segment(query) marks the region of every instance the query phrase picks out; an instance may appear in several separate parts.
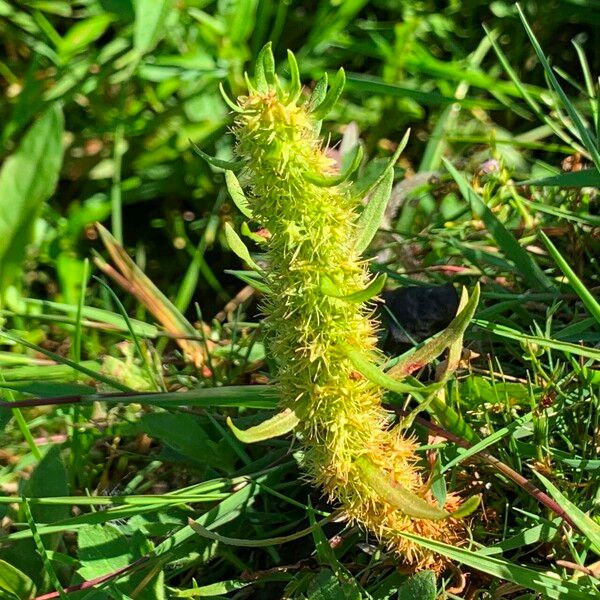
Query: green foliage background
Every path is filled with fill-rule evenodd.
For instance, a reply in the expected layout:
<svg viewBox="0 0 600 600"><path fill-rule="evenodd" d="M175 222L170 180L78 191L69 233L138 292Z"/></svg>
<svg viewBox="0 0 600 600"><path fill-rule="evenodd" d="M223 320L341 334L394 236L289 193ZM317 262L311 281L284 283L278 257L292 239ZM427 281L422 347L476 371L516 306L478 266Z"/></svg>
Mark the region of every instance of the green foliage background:
<svg viewBox="0 0 600 600"><path fill-rule="evenodd" d="M230 114L217 86L236 96L264 43L271 39L278 64L293 49L306 85L344 66L348 81L342 100L322 126L335 149L353 121L368 156L387 158L410 126L411 138L394 175L404 199L372 253L388 257L373 264L397 285L452 282L468 285L483 281L483 300L465 344L477 354L447 389L448 399L489 442L489 452L532 479L531 466L554 481L555 489L594 519L597 502L599 287L598 144L598 95L600 4L597 0L523 1L522 10L555 71L544 68L513 3L504 1L296 0L76 0L0 1L0 308L3 331L0 379L4 400L80 395L89 400L53 408L2 409L0 576L0 598L26 598L99 577L141 559L140 569L73 598L257 597L328 598L415 598L458 597L467 592L447 592L452 574L434 584L426 573L410 581L358 531L328 525L288 544L256 548L198 537L186 524L189 517L229 538L257 540L296 533L330 510L316 492L298 483L299 469L285 439L244 448L224 429L224 413L255 424L254 409L273 409L276 400L262 386L269 371L253 305L243 305L224 322L211 320L243 286L232 271L242 269L225 238L225 224L243 222L224 188L224 175L195 156L191 144L218 158L231 158ZM469 589L516 598L572 598L573 569L555 561L589 565L595 562L594 520L580 521L580 530L563 533L558 519L518 486L488 467L461 462L456 446L440 446L439 468L448 463L448 487L485 492L486 518L473 523L474 552L452 557L470 569ZM177 321L212 358L207 371L190 364L143 304L131 295L89 277L94 252L107 256L93 223L102 221L156 286L174 303ZM97 401L98 391L159 391L160 395ZM581 597L595 597L597 579L580 574ZM524 567L558 573L535 585ZM566 92L566 102L549 79L553 71ZM333 550L326 540L342 532L343 542ZM565 172L581 162L584 171ZM194 329L186 321L209 325Z"/></svg>

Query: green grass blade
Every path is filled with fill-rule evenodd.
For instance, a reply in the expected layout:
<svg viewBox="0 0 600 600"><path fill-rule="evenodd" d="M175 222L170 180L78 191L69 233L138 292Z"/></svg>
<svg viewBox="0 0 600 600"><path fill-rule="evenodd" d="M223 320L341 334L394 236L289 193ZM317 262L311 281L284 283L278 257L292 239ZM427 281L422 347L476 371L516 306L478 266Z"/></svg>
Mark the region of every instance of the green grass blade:
<svg viewBox="0 0 600 600"><path fill-rule="evenodd" d="M586 308L596 321L600 324L600 304L575 273L548 237L541 231L540 236L552 257L566 277L573 289L581 299Z"/></svg>
<svg viewBox="0 0 600 600"><path fill-rule="evenodd" d="M451 163L443 159L444 164L456 182L463 196L470 204L474 213L482 220L500 248L513 263L529 285L535 289L549 290L554 289L552 282L548 279L529 253L522 247L513 235L485 204L482 199L472 188L465 177L455 169Z"/></svg>
<svg viewBox="0 0 600 600"><path fill-rule="evenodd" d="M555 600L588 600L592 598L600 598L600 593L587 590L582 590L580 584L569 581L563 581L558 574L539 571L515 564L507 560L483 555L463 548L458 548L441 542L435 541L419 536L406 533L399 534L412 541L442 555L492 576L512 582L525 588L541 593L544 598Z"/></svg>
<svg viewBox="0 0 600 600"><path fill-rule="evenodd" d="M579 113L572 102L568 97L559 83L540 45L527 20L519 4L516 6L523 25L537 55L552 86L558 95L564 107L572 121L586 149L590 155L597 168L600 170L600 151L598 148L597 143L592 137L584 123Z"/></svg>

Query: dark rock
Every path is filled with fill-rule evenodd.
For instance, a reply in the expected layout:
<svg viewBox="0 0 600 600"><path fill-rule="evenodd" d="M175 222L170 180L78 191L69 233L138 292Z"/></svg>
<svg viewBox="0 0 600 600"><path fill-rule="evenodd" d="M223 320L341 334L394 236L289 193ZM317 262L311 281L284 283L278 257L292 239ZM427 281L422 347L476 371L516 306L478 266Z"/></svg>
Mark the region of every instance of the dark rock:
<svg viewBox="0 0 600 600"><path fill-rule="evenodd" d="M384 301L379 310L379 316L382 326L382 343L384 351L393 354L402 353L415 344L420 342L446 328L456 314L459 303L459 297L452 284L446 284L442 286L417 286L405 287L383 293L381 297Z"/></svg>

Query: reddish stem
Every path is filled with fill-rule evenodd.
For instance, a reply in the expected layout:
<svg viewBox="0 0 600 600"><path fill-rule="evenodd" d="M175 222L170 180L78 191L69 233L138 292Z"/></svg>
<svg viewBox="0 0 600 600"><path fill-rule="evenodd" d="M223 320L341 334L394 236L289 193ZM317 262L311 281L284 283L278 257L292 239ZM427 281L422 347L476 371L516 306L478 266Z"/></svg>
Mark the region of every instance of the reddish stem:
<svg viewBox="0 0 600 600"><path fill-rule="evenodd" d="M63 588L63 592L70 593L85 590L102 584L119 577L127 572L137 568L147 562L150 558L150 556L145 556L126 566L104 575L86 581L82 583ZM34 598L33 600L53 600L61 596L60 592L54 591Z"/></svg>
<svg viewBox="0 0 600 600"><path fill-rule="evenodd" d="M491 465L527 492L539 502L544 505L561 518L572 527L576 528L574 522L562 507L548 495L533 484L525 477L487 452L481 451L475 455ZM446 439L466 449L471 448L471 445L465 440L448 431L440 426L417 416L414 421L437 435ZM407 412L392 406L388 405L386 407L400 416L407 416Z"/></svg>

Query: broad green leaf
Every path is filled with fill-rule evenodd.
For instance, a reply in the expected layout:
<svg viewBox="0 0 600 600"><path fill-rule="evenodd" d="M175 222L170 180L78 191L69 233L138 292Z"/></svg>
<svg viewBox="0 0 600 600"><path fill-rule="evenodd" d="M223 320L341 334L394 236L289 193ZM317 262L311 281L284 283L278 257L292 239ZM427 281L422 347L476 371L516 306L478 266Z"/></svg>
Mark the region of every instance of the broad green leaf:
<svg viewBox="0 0 600 600"><path fill-rule="evenodd" d="M114 19L113 15L107 12L104 12L75 23L66 33L63 37L59 46L59 52L63 61L66 61L76 54L82 51L93 42L100 38Z"/></svg>
<svg viewBox="0 0 600 600"><path fill-rule="evenodd" d="M464 176L456 170L454 166L444 158L443 161L445 166L456 182L464 198L469 202L474 213L482 220L502 251L508 259L510 259L529 285L536 289L550 290L554 289L552 282L548 279L529 253L522 247L514 236L487 206L470 185Z"/></svg>
<svg viewBox="0 0 600 600"><path fill-rule="evenodd" d="M260 272L261 268L253 261L247 247L229 223L225 223L225 235L228 243L231 250L253 270Z"/></svg>
<svg viewBox="0 0 600 600"><path fill-rule="evenodd" d="M290 432L299 424L300 420L296 413L292 410L288 408L261 423L246 430L242 430L236 427L230 417L227 418L227 423L237 439L244 443L253 443L270 439L284 435Z"/></svg>
<svg viewBox="0 0 600 600"><path fill-rule="evenodd" d="M173 4L173 0L135 0L134 44L134 48L140 56L152 50L163 36L166 32L165 23L171 10Z"/></svg>
<svg viewBox="0 0 600 600"><path fill-rule="evenodd" d="M409 578L401 587L398 592L398 600L434 600L437 598L436 577L433 572L428 570L417 573Z"/></svg>
<svg viewBox="0 0 600 600"><path fill-rule="evenodd" d="M380 294L384 287L387 278L387 274L379 274L363 289L347 295L340 294L339 290L335 283L329 278L325 276L321 278L321 290L325 295L349 302L356 303L362 303L366 302Z"/></svg>
<svg viewBox="0 0 600 600"><path fill-rule="evenodd" d="M317 120L321 120L327 115L337 102L343 90L345 83L345 73L343 68L340 68L336 74L332 82L329 90L322 101L319 103L314 105L315 107L313 115Z"/></svg>
<svg viewBox="0 0 600 600"><path fill-rule="evenodd" d="M389 475L377 466L367 457L363 455L354 462L363 481L383 500L405 514L413 518L432 520L446 519L451 515L445 510L428 502L423 498L408 490L396 482L391 480Z"/></svg>
<svg viewBox="0 0 600 600"><path fill-rule="evenodd" d="M540 235L550 254L568 280L570 285L580 298L589 312L600 325L600 304L579 278L551 241L541 230Z"/></svg>
<svg viewBox="0 0 600 600"><path fill-rule="evenodd" d="M112 524L92 525L81 528L78 533L78 557L81 565L77 572L85 580L93 579L111 573L128 565L133 559L128 539Z"/></svg>
<svg viewBox="0 0 600 600"><path fill-rule="evenodd" d="M36 592L36 588L32 580L21 571L14 566L5 561L0 559L0 598L3 600L28 600L34 597Z"/></svg>
<svg viewBox="0 0 600 600"><path fill-rule="evenodd" d="M219 445L211 439L208 433L198 420L182 413L160 412L151 412L143 415L136 425L140 432L144 432L149 436L157 439L177 453L187 458L193 463L215 465L221 467L229 465L230 461L227 453L223 453Z"/></svg>
<svg viewBox="0 0 600 600"><path fill-rule="evenodd" d="M337 175L324 175L308 172L304 173L304 178L311 183L320 187L330 187L339 185L348 179L359 167L362 161L363 155L362 145L357 144L353 151L352 158L347 168Z"/></svg>
<svg viewBox="0 0 600 600"><path fill-rule="evenodd" d="M552 498L566 511L573 522L584 536L591 542L593 551L600 556L600 525L588 516L567 498L560 491L554 484L539 472L535 471L533 472L544 485Z"/></svg>
<svg viewBox="0 0 600 600"><path fill-rule="evenodd" d="M243 215L249 219L253 219L253 214L246 197L238 180L233 171L229 170L225 170L225 177L227 188L232 199L237 207Z"/></svg>
<svg viewBox="0 0 600 600"><path fill-rule="evenodd" d="M341 581L339 577L328 569L322 569L310 583L307 591L308 595L304 597L308 600L362 600L362 598L371 598L361 593L357 583L346 579Z"/></svg>
<svg viewBox="0 0 600 600"><path fill-rule="evenodd" d="M575 187L575 188L586 187L600 187L600 171L597 169L587 169L585 170L568 172L540 179L532 179L519 182L519 185L546 186Z"/></svg>
<svg viewBox="0 0 600 600"><path fill-rule="evenodd" d="M5 160L0 171L0 291L4 289L16 275L31 237L34 223L43 203L51 196L57 184L63 157L62 139L64 124L62 112L58 106L54 105L45 112L28 130L22 138L16 151Z"/></svg>
<svg viewBox="0 0 600 600"><path fill-rule="evenodd" d="M503 579L537 592L541 593L543 597L552 600L588 600L592 598L600 598L600 594L581 589L581 584L563 579L556 573L540 571L515 564L507 560L483 555L477 552L461 548L408 533L401 532L399 535L437 553L489 575Z"/></svg>
<svg viewBox="0 0 600 600"><path fill-rule="evenodd" d="M33 498L52 497L60 497L69 495L69 486L66 468L60 454L61 446L55 445L50 448L33 472L26 486L26 495ZM47 523L61 520L69 516L70 511L68 505L53 505L45 506L37 504L32 504L31 511L36 522Z"/></svg>

